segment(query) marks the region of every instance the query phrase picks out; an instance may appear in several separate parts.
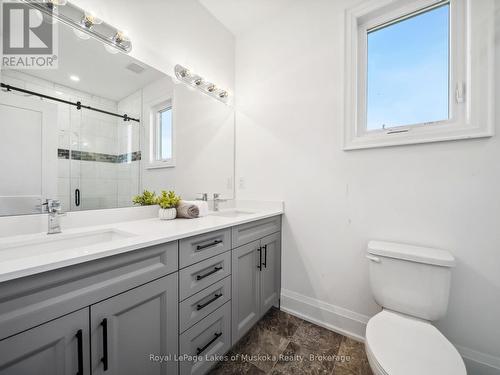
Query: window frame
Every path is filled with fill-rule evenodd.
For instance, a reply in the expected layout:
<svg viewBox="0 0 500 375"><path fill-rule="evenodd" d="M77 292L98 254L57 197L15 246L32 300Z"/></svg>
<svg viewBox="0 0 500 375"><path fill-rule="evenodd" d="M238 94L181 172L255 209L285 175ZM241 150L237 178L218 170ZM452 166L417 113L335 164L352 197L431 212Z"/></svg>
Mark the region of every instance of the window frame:
<svg viewBox="0 0 500 375"><path fill-rule="evenodd" d="M175 156L176 149L175 134L175 113L172 99L168 99L155 104L150 107L149 116L150 120L149 133L149 162L145 169L168 168L176 167ZM172 157L168 159L159 159L160 153L159 155L161 141L160 137L161 131L161 112L171 109L172 125L171 123L172 132Z"/></svg>
<svg viewBox="0 0 500 375"><path fill-rule="evenodd" d="M154 156L155 154L154 162L171 162L173 158L173 115L173 108L170 102L166 102L164 106L158 106L157 108L155 122L155 141ZM161 157L162 149L162 114L170 110L170 115L172 119L171 124L171 149L172 149L170 158L164 159Z"/></svg>
<svg viewBox="0 0 500 375"><path fill-rule="evenodd" d="M470 58L472 50L487 47L490 55L495 54L491 44L494 39L492 35L490 40L481 42L471 31L470 0L415 0L407 1L373 0L346 11L346 30L345 93L344 150L390 146L492 136L494 132L490 100L493 92L486 78L492 75L492 63L486 59L487 70L481 71L478 67L481 63ZM375 28L384 26L405 17L413 17L417 11L424 12L445 3L449 4L450 23L449 60L449 116L447 120L418 124L409 124L382 129L367 130L367 63L368 33ZM484 89L482 94L473 80L479 82ZM491 97L485 100L481 97L486 93L491 93ZM486 111L488 118L484 118L480 111ZM477 13L488 10L479 9ZM488 31L492 32L491 25Z"/></svg>

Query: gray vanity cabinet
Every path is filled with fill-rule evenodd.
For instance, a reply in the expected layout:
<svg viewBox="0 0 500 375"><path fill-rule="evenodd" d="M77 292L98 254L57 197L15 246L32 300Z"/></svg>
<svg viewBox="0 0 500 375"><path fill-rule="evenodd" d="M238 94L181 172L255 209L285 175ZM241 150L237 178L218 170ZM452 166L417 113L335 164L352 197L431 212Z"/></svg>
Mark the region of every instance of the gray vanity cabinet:
<svg viewBox="0 0 500 375"><path fill-rule="evenodd" d="M90 375L89 362L89 322L88 308L85 308L46 323L0 341L0 375L9 375L54 374L63 375Z"/></svg>
<svg viewBox="0 0 500 375"><path fill-rule="evenodd" d="M260 285L261 281L259 268L260 256L259 257L260 241L255 241L232 250L232 268L233 272L232 277L232 343L235 344L258 320L260 316Z"/></svg>
<svg viewBox="0 0 500 375"><path fill-rule="evenodd" d="M280 294L281 274L280 270L281 264L281 238L280 233L276 233L262 239L260 242L262 255L262 268L260 274L261 281L260 284L260 317L273 306L279 303Z"/></svg>
<svg viewBox="0 0 500 375"><path fill-rule="evenodd" d="M92 374L121 375L152 374L177 374L177 363L173 361L162 362L150 360L150 355L177 355L178 315L178 285L177 274L172 274L90 306Z"/></svg>
<svg viewBox="0 0 500 375"><path fill-rule="evenodd" d="M244 243L253 238L253 241L233 249L232 254L232 341L233 345L274 305L279 306L281 269L281 219L279 216L245 224L233 228L233 245Z"/></svg>

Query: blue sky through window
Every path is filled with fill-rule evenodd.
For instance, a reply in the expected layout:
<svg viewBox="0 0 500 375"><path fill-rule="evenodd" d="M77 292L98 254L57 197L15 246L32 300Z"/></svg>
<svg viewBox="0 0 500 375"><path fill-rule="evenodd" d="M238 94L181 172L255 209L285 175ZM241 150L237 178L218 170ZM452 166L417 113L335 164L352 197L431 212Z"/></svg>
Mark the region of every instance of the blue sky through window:
<svg viewBox="0 0 500 375"><path fill-rule="evenodd" d="M424 123L449 119L449 5L445 4L439 7L380 29L368 33L367 64L367 131L398 126Z"/></svg>

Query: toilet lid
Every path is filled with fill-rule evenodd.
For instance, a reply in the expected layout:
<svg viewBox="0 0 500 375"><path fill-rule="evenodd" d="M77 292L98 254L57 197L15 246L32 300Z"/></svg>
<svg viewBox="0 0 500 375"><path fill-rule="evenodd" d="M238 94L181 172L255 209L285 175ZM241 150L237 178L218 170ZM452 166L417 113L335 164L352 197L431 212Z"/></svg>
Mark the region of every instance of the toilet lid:
<svg viewBox="0 0 500 375"><path fill-rule="evenodd" d="M430 323L404 315L385 310L369 320L366 331L366 346L385 373L389 375L466 375L466 370L462 359L455 347Z"/></svg>

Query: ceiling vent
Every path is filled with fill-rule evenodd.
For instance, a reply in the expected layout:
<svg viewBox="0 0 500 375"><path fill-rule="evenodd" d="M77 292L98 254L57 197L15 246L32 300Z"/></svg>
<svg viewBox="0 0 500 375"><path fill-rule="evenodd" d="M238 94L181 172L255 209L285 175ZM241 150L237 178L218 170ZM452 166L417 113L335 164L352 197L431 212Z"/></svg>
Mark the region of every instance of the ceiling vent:
<svg viewBox="0 0 500 375"><path fill-rule="evenodd" d="M143 73L142 72L146 69L140 65L135 63L132 63L125 67L127 69L137 74Z"/></svg>

